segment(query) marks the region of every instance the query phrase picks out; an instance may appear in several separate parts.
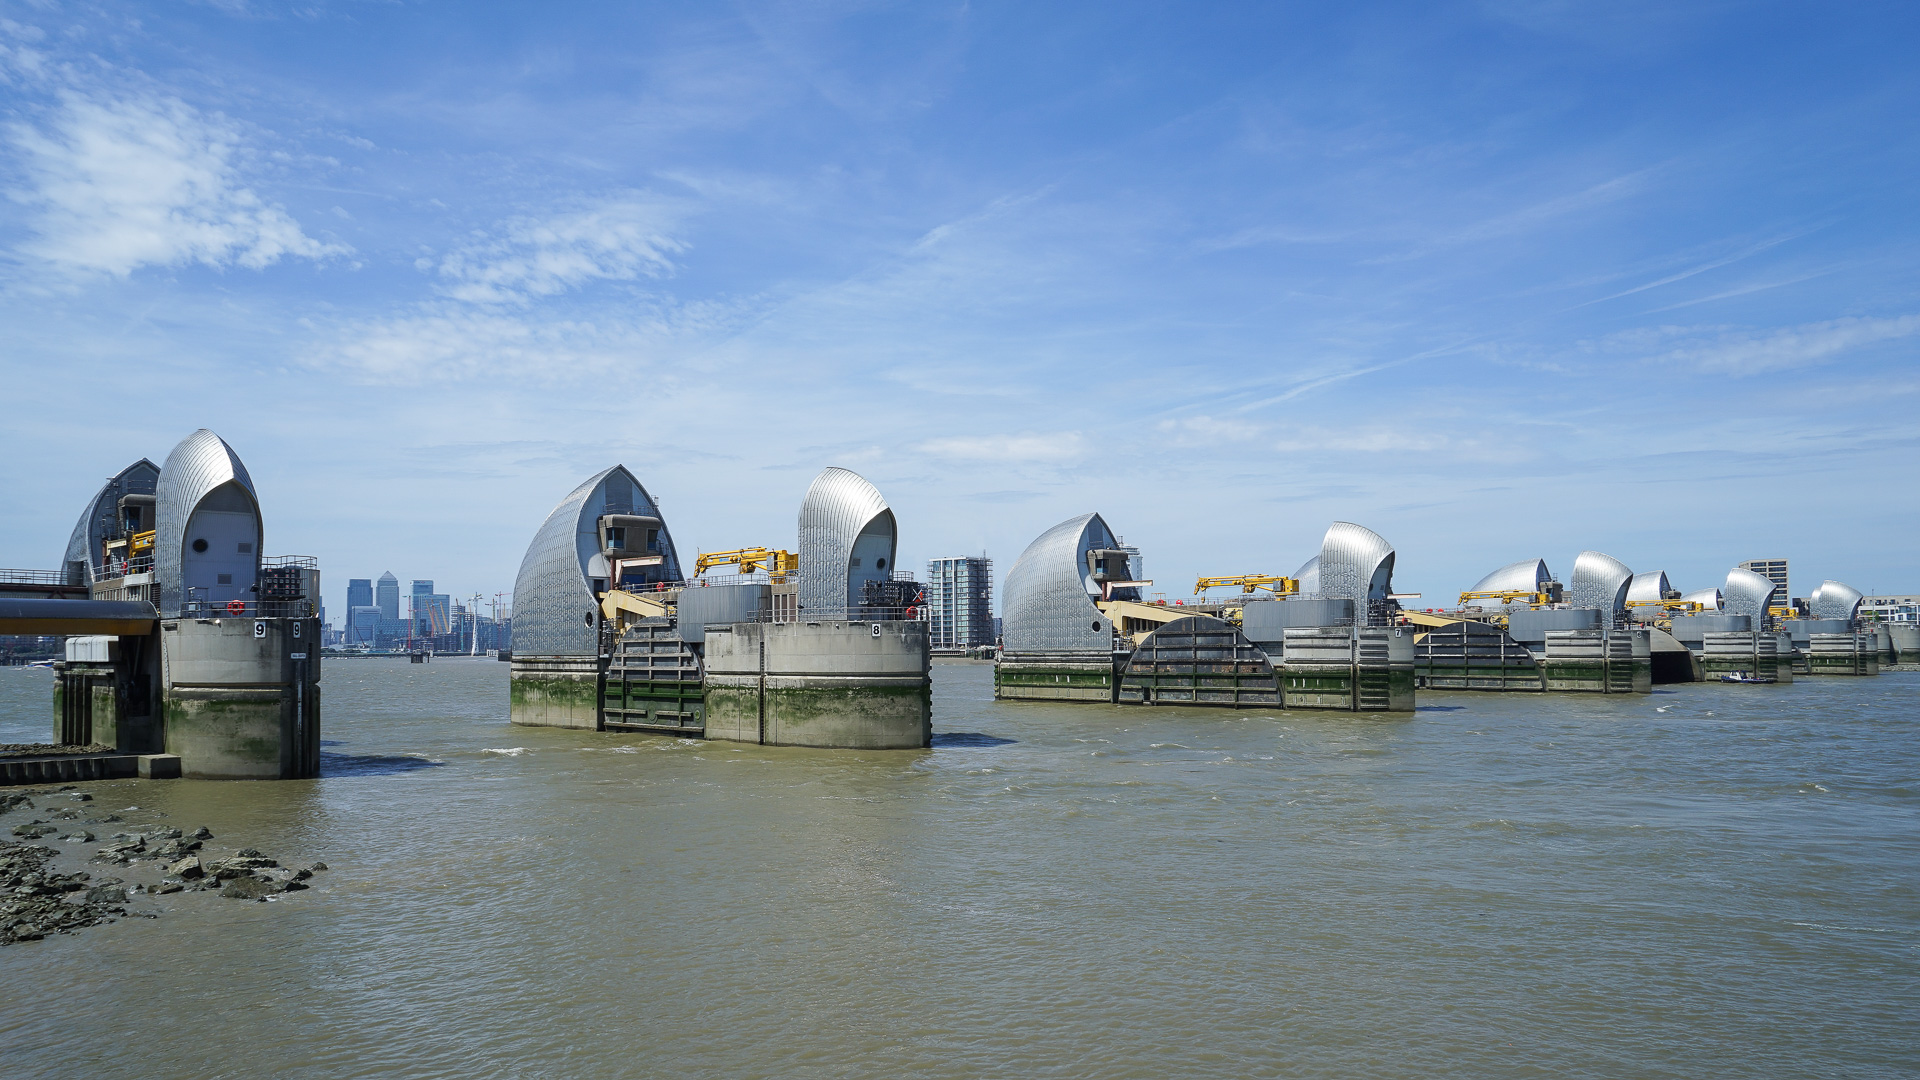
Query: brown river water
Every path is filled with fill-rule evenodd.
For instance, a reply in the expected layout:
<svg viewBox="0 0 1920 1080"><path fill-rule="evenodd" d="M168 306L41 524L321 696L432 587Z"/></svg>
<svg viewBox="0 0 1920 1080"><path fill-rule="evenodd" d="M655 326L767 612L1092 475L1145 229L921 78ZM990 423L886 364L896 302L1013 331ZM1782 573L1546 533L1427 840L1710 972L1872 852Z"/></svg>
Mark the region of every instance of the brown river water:
<svg viewBox="0 0 1920 1080"><path fill-rule="evenodd" d="M1910 1077L1920 1073L1920 672L1753 687L1690 684L1647 696L1429 694L1405 717L995 704L986 664L935 665L935 748L917 752L808 751L516 727L507 722L506 664L445 658L423 666L385 660L329 660L324 679L325 777L301 782L118 781L85 785L101 808L215 834L289 861L326 860L313 889L261 904L202 892L136 897L130 908L159 913L0 949L0 1077L219 1077ZM0 743L47 738L50 673L0 668Z"/></svg>

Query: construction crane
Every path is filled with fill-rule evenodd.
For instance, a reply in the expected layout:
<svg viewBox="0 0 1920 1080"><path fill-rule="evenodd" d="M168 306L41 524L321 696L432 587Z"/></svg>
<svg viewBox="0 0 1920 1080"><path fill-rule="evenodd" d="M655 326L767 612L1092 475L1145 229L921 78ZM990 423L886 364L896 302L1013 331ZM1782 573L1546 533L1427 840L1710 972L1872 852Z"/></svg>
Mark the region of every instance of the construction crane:
<svg viewBox="0 0 1920 1080"><path fill-rule="evenodd" d="M1667 613L1687 615L1698 614L1703 611L1703 606L1700 602L1672 599L1668 600L1654 600L1628 601L1625 606L1629 608L1646 607L1655 607L1664 609Z"/></svg>
<svg viewBox="0 0 1920 1080"><path fill-rule="evenodd" d="M1235 576L1198 577L1193 594L1204 597L1206 591L1214 587L1239 587L1244 595L1263 589L1279 596L1292 595L1298 593L1299 585L1298 580L1282 576L1252 574Z"/></svg>
<svg viewBox="0 0 1920 1080"><path fill-rule="evenodd" d="M1478 590L1459 593L1459 603L1463 606L1473 600L1494 599L1504 604L1519 601L1523 601L1535 607L1544 606L1552 602L1548 593L1528 590Z"/></svg>
<svg viewBox="0 0 1920 1080"><path fill-rule="evenodd" d="M696 577L714 566L737 565L741 574L750 574L763 570L768 572L773 583L785 583L788 574L797 572L800 563L796 554L783 550L760 547L738 549L700 554L696 562Z"/></svg>

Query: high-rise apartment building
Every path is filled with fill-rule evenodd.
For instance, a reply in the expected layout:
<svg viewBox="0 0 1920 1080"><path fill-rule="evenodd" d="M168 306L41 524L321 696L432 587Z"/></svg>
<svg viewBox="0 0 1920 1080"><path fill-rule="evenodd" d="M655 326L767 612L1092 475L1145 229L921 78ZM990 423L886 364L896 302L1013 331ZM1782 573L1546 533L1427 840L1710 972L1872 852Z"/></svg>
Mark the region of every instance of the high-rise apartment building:
<svg viewBox="0 0 1920 1080"><path fill-rule="evenodd" d="M961 649L993 644L996 639L991 609L991 560L983 556L930 559L925 594L929 620L929 643L933 649Z"/></svg>
<svg viewBox="0 0 1920 1080"><path fill-rule="evenodd" d="M1775 584L1768 600L1768 608L1786 606L1790 599L1788 559L1773 559L1749 560L1740 563L1739 567L1769 578Z"/></svg>

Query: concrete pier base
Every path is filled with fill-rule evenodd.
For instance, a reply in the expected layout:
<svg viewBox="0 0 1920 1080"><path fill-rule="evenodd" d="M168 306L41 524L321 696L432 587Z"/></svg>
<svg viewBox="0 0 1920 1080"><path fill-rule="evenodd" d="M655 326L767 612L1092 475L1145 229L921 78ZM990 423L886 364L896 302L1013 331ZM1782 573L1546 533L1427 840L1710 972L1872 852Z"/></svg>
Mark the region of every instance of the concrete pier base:
<svg viewBox="0 0 1920 1080"><path fill-rule="evenodd" d="M914 621L824 621L817 622L743 623L706 627L705 727L707 738L774 745L863 749L927 748L931 741L930 657L925 623Z"/></svg>
<svg viewBox="0 0 1920 1080"><path fill-rule="evenodd" d="M1412 712L1415 702L1415 664L1414 631L1405 627L1284 627L1278 670L1285 709L1323 709L1363 712Z"/></svg>
<svg viewBox="0 0 1920 1080"><path fill-rule="evenodd" d="M1717 680L1724 674L1747 672L1759 677L1772 678L1781 683L1793 682L1792 658L1780 658L1778 636L1771 633L1707 632L1703 635L1699 657L1703 680Z"/></svg>
<svg viewBox="0 0 1920 1080"><path fill-rule="evenodd" d="M1809 633L1807 653L1808 674L1816 676L1863 676L1879 674L1879 666L1876 634L1848 632L1844 633Z"/></svg>
<svg viewBox="0 0 1920 1080"><path fill-rule="evenodd" d="M263 779L309 778L318 775L320 702L319 621L315 618L270 618L180 619L161 622L162 711L166 753L178 756L182 775L192 778Z"/></svg>
<svg viewBox="0 0 1920 1080"><path fill-rule="evenodd" d="M596 730L600 725L600 659L595 656L540 656L515 654L511 660L510 679L510 719L515 724Z"/></svg>
<svg viewBox="0 0 1920 1080"><path fill-rule="evenodd" d="M1652 693L1651 635L1645 629L1615 629L1611 630L1549 630L1544 633L1544 650L1540 657L1543 676L1548 691L1610 693Z"/></svg>

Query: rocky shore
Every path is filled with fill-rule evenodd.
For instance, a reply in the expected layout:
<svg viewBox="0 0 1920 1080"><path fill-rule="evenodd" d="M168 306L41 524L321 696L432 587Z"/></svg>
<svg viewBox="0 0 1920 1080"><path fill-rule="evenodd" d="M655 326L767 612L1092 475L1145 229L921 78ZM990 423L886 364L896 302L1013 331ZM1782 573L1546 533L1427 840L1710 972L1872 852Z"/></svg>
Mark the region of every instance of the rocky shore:
<svg viewBox="0 0 1920 1080"><path fill-rule="evenodd" d="M0 947L66 933L126 917L157 918L158 911L127 907L134 898L197 891L216 891L225 898L265 902L286 893L306 890L313 873L326 870L324 862L289 867L250 847L216 858L206 846L215 835L203 825L189 834L176 827L128 823L121 813L88 814L94 796L70 784L56 791L0 792L0 818L31 817L12 826L10 839L0 839ZM102 869L64 872L55 864L68 850L50 845L97 845L87 862ZM116 828L101 845L100 834Z"/></svg>

